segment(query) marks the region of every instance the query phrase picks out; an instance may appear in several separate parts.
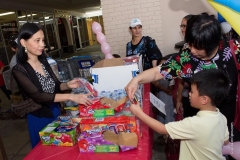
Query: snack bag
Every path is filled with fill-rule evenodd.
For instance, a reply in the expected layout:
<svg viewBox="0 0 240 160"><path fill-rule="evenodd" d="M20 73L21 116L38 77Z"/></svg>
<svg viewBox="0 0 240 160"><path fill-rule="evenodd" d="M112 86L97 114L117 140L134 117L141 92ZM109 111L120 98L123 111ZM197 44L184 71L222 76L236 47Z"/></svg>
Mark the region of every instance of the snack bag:
<svg viewBox="0 0 240 160"><path fill-rule="evenodd" d="M80 117L83 118L89 118L96 117L94 118L100 117L113 116L114 114L114 110L109 108L109 106L102 104L101 104L99 99L94 102L93 100L93 104L89 106L79 105Z"/></svg>
<svg viewBox="0 0 240 160"><path fill-rule="evenodd" d="M89 93L93 93L91 94L95 97L99 96L98 95L98 94L96 90L94 88L92 84L87 81L87 80L82 78L78 78L79 80L80 86L84 86L86 91Z"/></svg>

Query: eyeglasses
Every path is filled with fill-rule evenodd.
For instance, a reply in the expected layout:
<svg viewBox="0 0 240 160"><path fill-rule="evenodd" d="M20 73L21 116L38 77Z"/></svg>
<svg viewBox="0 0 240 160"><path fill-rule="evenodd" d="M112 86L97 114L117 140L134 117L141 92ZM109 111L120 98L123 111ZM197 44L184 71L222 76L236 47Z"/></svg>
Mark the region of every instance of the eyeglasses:
<svg viewBox="0 0 240 160"><path fill-rule="evenodd" d="M180 25L180 28L186 28L186 25Z"/></svg>

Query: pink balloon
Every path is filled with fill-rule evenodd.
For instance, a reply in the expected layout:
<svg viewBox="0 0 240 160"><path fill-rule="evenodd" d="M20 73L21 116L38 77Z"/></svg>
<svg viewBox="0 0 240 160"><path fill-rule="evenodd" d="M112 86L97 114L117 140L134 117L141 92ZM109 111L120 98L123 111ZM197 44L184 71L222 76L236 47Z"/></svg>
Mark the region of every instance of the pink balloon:
<svg viewBox="0 0 240 160"><path fill-rule="evenodd" d="M238 160L240 160L240 142L229 142L228 144L223 146L222 150L222 154L225 155L229 155L235 159Z"/></svg>
<svg viewBox="0 0 240 160"><path fill-rule="evenodd" d="M102 28L100 24L96 22L93 22L92 27L93 32L96 34L99 32L102 32Z"/></svg>
<svg viewBox="0 0 240 160"><path fill-rule="evenodd" d="M104 34L102 32L98 32L97 35L97 41L101 44L105 42L106 42L106 38Z"/></svg>
<svg viewBox="0 0 240 160"><path fill-rule="evenodd" d="M111 49L109 44L105 42L101 44L101 51L106 55L111 53Z"/></svg>
<svg viewBox="0 0 240 160"><path fill-rule="evenodd" d="M110 59L115 58L111 55L113 54L105 54L105 59Z"/></svg>

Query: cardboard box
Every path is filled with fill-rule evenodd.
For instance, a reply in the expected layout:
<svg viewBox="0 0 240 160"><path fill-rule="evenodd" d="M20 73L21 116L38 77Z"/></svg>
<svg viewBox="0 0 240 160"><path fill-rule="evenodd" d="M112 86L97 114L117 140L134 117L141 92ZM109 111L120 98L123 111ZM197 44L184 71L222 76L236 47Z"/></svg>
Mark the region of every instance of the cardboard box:
<svg viewBox="0 0 240 160"><path fill-rule="evenodd" d="M101 104L103 104L107 106L109 106L109 108L111 108L117 111L118 112L120 112L126 103L127 99L128 101L127 97L124 97L117 101L115 101L111 99L105 97L101 99L100 100Z"/></svg>
<svg viewBox="0 0 240 160"><path fill-rule="evenodd" d="M112 131L117 134L121 133L122 132L131 132L129 133L135 132L139 137L140 139L140 130L138 124L137 126L136 117L134 116L122 116L116 117L112 116L110 117L100 118L82 119L80 123L80 128L81 132L87 131L90 132L97 132L95 131L102 132L102 133L108 130Z"/></svg>
<svg viewBox="0 0 240 160"><path fill-rule="evenodd" d="M86 153L86 152L90 153L103 152L119 152L119 147L118 145L106 140L103 135L101 131L96 130L94 131L86 131L82 132L78 139L79 152L80 151L82 153ZM109 135L104 135L107 136ZM106 138L109 139L111 138Z"/></svg>
<svg viewBox="0 0 240 160"><path fill-rule="evenodd" d="M119 138L118 134L115 133L109 130L108 130L103 133L104 139L105 140L111 142L115 144L118 144L118 140Z"/></svg>
<svg viewBox="0 0 240 160"><path fill-rule="evenodd" d="M41 141L43 145L47 145L64 146L72 146L76 143L77 139L78 136L80 132L78 124L79 121L80 120L75 118L73 119L70 118L72 117L66 116L67 117L61 116L56 120L49 124L39 132L39 134Z"/></svg>
<svg viewBox="0 0 240 160"><path fill-rule="evenodd" d="M118 144L123 152L126 151L131 150L137 148L138 142L138 138L136 134L137 133L120 133L118 137Z"/></svg>
<svg viewBox="0 0 240 160"><path fill-rule="evenodd" d="M137 147L138 141L138 139L136 133L120 133L118 137L118 144L124 146L128 146Z"/></svg>
<svg viewBox="0 0 240 160"><path fill-rule="evenodd" d="M138 72L139 72L138 65L137 63L130 65L124 65L123 60L124 59L119 58L116 58L112 59L105 59L100 61L93 66L90 70L91 76L92 74L93 84L94 88L100 93L103 91L112 91L125 88L126 86L130 81L133 77L137 76Z"/></svg>

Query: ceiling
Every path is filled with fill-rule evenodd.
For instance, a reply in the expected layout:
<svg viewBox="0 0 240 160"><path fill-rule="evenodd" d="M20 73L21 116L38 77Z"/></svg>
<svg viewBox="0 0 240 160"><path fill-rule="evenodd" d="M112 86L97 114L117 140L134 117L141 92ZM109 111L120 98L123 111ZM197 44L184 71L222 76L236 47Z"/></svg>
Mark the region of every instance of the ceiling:
<svg viewBox="0 0 240 160"><path fill-rule="evenodd" d="M100 7L100 0L8 0L11 1L20 3L24 3L33 5L40 6L57 9L61 10L74 11L84 13L87 11L92 11L98 9L99 11Z"/></svg>
<svg viewBox="0 0 240 160"><path fill-rule="evenodd" d="M86 12L90 12L99 11L100 9L100 0L7 0L10 1L20 3L33 5L38 6L46 7L47 8L51 8L59 10L71 11L77 13L85 14ZM0 16L0 23L8 22L11 21L15 21L16 17L15 13L10 15ZM14 10L9 10L1 9L1 6L0 9L0 13L3 13L13 11L14 13ZM36 15L35 17L37 17Z"/></svg>

